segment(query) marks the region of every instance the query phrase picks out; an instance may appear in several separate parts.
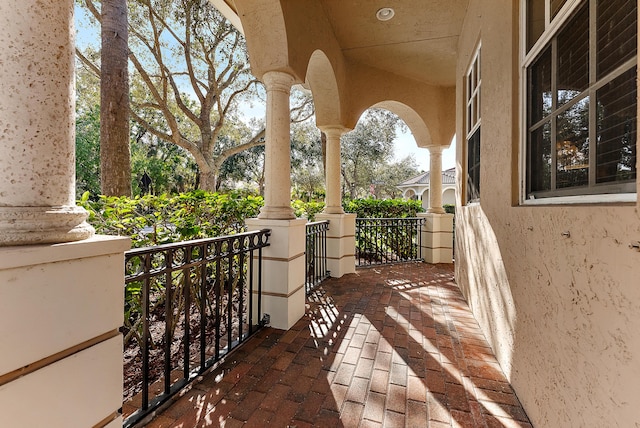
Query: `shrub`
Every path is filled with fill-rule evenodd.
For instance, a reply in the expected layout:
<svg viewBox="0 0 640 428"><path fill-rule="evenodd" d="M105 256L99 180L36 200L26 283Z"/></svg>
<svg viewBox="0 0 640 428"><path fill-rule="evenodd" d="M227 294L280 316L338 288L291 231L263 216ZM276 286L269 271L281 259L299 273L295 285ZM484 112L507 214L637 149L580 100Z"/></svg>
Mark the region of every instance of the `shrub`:
<svg viewBox="0 0 640 428"><path fill-rule="evenodd" d="M325 205L324 202L307 202L300 200L292 201L292 207L297 218L306 218L310 222L315 221L315 215L323 210Z"/></svg>
<svg viewBox="0 0 640 428"><path fill-rule="evenodd" d="M343 202L343 207L346 212L352 213L356 213L358 218L394 218L415 217L419 212L423 212L421 201L413 200L389 199L356 199Z"/></svg>
<svg viewBox="0 0 640 428"><path fill-rule="evenodd" d="M246 218L256 217L263 203L262 197L236 191L228 193L213 193L198 190L171 196L165 195L156 196L150 195L134 198L101 196L95 201L91 201L88 193L84 193L78 204L84 207L89 213L89 222L99 234L129 236L132 240L132 247L136 248L194 239L239 233L245 230L244 222Z"/></svg>

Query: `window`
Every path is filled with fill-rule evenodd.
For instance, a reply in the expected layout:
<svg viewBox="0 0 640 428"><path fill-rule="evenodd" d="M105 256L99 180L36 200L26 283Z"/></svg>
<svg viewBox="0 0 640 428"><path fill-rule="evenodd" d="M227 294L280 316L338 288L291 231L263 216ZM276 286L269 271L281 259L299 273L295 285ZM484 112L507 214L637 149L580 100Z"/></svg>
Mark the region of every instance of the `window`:
<svg viewBox="0 0 640 428"><path fill-rule="evenodd" d="M480 65L480 47L474 55L473 60L466 76L466 130L467 152L467 180L466 184L467 202L475 202L479 200L480 196L480 126L481 122L480 109L480 104L481 100L480 95L481 78Z"/></svg>
<svg viewBox="0 0 640 428"><path fill-rule="evenodd" d="M637 1L619 0L526 0L526 50L524 66L526 74L526 199L572 196L630 193L636 193L636 125L637 23Z"/></svg>

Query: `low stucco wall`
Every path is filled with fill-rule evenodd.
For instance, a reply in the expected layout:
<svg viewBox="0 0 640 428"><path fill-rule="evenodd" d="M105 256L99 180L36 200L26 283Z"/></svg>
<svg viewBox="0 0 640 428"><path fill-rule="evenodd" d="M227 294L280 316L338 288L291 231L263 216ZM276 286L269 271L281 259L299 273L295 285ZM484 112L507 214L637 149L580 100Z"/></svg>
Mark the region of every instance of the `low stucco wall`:
<svg viewBox="0 0 640 428"><path fill-rule="evenodd" d="M628 247L630 242L640 240L640 218L635 204L540 206L518 206L519 112L518 27L519 13L516 2L490 0L470 3L460 46L457 99L457 136L463 135L464 94L462 89L465 71L478 43L482 43L481 203L464 207L459 197L456 213L456 279L530 418L535 427L583 427L638 426L640 397L640 298L640 253ZM464 140L458 139L458 195L463 194Z"/></svg>

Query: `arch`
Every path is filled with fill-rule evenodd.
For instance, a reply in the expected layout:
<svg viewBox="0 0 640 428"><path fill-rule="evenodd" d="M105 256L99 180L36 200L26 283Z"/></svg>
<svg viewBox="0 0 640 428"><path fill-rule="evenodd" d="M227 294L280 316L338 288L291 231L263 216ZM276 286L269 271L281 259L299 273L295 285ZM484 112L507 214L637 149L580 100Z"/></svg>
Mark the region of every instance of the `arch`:
<svg viewBox="0 0 640 428"><path fill-rule="evenodd" d="M314 102L316 118L316 123L319 128L323 126L335 126L341 124L341 110L340 93L335 73L332 65L326 54L321 50L315 50L310 57L305 81L311 90Z"/></svg>
<svg viewBox="0 0 640 428"><path fill-rule="evenodd" d="M443 191L442 200L443 205L455 205L455 189L453 188L448 188Z"/></svg>
<svg viewBox="0 0 640 428"><path fill-rule="evenodd" d="M426 211L430 206L430 189L425 189L420 196L422 202L422 206Z"/></svg>
<svg viewBox="0 0 640 428"><path fill-rule="evenodd" d="M426 147L434 144L433 143L428 127L425 122L415 110L405 104L397 101L387 100L375 104L370 108L382 108L392 112L401 118L409 128L413 135L418 147Z"/></svg>
<svg viewBox="0 0 640 428"><path fill-rule="evenodd" d="M404 190L403 194L403 198L409 200L413 199L417 199L418 196L415 190L411 188Z"/></svg>
<svg viewBox="0 0 640 428"><path fill-rule="evenodd" d="M285 20L280 1L272 0L258 0L251 2L236 2L236 4L244 33L251 64L251 71L258 79L262 79L263 74L268 71L283 71L295 76L296 75L289 65L287 31Z"/></svg>

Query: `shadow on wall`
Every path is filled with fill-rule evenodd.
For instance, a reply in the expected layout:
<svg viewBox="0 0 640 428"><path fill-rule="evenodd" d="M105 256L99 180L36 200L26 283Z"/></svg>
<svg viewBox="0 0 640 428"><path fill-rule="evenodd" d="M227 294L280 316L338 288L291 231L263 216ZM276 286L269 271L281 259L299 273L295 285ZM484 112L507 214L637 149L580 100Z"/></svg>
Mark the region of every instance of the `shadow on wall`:
<svg viewBox="0 0 640 428"><path fill-rule="evenodd" d="M456 281L466 299L492 348L507 378L511 377L517 317L516 311L500 248L494 232L480 205L457 207L455 237L456 243Z"/></svg>

